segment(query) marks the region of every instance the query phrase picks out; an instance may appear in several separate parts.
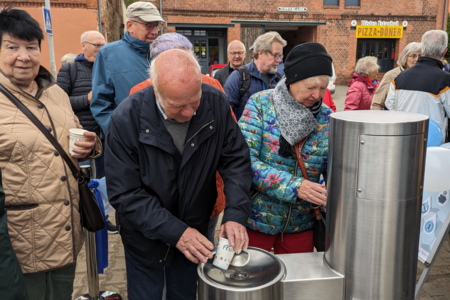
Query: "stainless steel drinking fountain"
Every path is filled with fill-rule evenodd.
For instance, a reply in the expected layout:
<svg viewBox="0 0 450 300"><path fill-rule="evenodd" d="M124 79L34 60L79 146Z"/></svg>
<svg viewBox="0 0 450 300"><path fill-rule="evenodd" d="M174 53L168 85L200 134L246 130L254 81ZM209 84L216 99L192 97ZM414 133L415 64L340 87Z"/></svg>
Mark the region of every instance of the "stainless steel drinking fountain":
<svg viewBox="0 0 450 300"><path fill-rule="evenodd" d="M325 252L275 255L259 249L250 247L247 252L250 258L245 266L231 264L227 272L212 266L212 260L198 266L199 281L198 296L199 300L225 299L252 300L276 299L285 300L413 300L416 279L421 205L428 124L428 117L424 115L389 111L349 111L336 113L330 116L327 223ZM236 261L243 261L237 256Z"/></svg>

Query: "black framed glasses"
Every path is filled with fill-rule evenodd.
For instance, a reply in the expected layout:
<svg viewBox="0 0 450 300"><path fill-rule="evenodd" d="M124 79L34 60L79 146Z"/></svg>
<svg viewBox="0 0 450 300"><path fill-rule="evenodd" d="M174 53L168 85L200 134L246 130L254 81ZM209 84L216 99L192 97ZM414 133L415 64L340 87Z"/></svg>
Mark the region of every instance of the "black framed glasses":
<svg viewBox="0 0 450 300"><path fill-rule="evenodd" d="M147 30L151 31L156 28L158 32L160 30L161 24L161 23L156 24L156 25L148 23L145 23L137 21L132 20L132 22L140 24L146 27Z"/></svg>
<svg viewBox="0 0 450 300"><path fill-rule="evenodd" d="M91 45L92 45L97 48L100 48L105 45L103 44L96 44L85 41L84 42Z"/></svg>
<svg viewBox="0 0 450 300"><path fill-rule="evenodd" d="M235 55L239 56L243 56L245 52L243 51L239 52L227 52L232 56L237 56Z"/></svg>
<svg viewBox="0 0 450 300"><path fill-rule="evenodd" d="M273 54L272 52L268 51L266 52L273 56L275 60L280 60L278 59L282 60L284 56L281 54Z"/></svg>

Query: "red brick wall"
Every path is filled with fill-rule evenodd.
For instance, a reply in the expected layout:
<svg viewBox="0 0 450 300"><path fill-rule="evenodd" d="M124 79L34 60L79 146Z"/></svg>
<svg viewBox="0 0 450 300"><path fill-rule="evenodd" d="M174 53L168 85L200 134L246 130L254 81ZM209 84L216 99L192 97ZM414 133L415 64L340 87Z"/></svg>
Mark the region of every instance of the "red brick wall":
<svg viewBox="0 0 450 300"><path fill-rule="evenodd" d="M355 68L357 40L355 36L356 32L350 29L352 20L359 20L384 21L409 21L403 37L396 42L396 58L406 44L414 41L419 42L424 32L433 29L442 29L444 16L445 0L399 0L395 1L389 0L360 0L360 7L345 7L345 0L340 0L339 6L329 7L323 5L323 0L304 0L300 1L282 0L211 0L207 1L201 0L189 0L185 1L171 0L163 0L163 17L168 22L206 24L213 23L230 24L232 20L304 21L309 22L326 22L326 25L318 26L314 33L315 41L323 44L332 57L338 79L336 84L347 84ZM294 12L278 12L278 6L293 7L306 7L308 11L304 13ZM237 23L234 28L228 28L228 42L234 39L240 39L240 27ZM305 29L303 40L311 40L312 31ZM155 1L155 5L159 5L159 1Z"/></svg>

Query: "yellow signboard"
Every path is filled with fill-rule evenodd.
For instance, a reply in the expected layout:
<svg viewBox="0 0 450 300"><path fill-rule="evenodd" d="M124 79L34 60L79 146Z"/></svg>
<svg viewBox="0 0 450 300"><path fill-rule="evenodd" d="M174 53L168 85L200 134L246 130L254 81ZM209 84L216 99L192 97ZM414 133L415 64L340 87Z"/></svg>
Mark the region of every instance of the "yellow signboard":
<svg viewBox="0 0 450 300"><path fill-rule="evenodd" d="M403 34L403 26L362 26L358 25L357 27L356 25L356 37L359 38L369 38L373 39L380 38L386 39L391 38L395 39L402 38Z"/></svg>

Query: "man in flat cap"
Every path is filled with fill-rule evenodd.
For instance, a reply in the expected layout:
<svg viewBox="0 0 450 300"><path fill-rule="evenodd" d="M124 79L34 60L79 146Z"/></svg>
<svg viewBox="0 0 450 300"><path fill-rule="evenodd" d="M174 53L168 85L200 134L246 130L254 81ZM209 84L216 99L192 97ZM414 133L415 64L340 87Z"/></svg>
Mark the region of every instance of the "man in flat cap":
<svg viewBox="0 0 450 300"><path fill-rule="evenodd" d="M102 129L106 134L108 127L112 112L129 94L132 87L148 78L148 70L151 60L149 49L150 44L156 39L162 22L164 22L157 8L152 4L148 2L136 2L127 7L126 32L121 40L108 44L101 48L98 54L93 68L92 89L92 99L90 104L91 112Z"/></svg>

